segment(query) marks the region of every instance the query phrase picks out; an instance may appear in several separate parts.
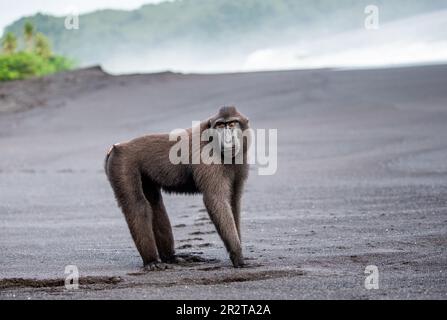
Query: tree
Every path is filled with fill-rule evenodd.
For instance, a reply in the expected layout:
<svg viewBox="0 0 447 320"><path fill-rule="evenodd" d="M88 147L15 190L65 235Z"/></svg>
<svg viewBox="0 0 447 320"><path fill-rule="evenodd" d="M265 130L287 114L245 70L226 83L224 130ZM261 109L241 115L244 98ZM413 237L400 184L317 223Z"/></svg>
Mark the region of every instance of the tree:
<svg viewBox="0 0 447 320"><path fill-rule="evenodd" d="M6 54L13 54L17 48L17 39L13 32L8 32L3 39L2 44L3 52Z"/></svg>
<svg viewBox="0 0 447 320"><path fill-rule="evenodd" d="M24 26L24 33L26 48L27 51L31 52L33 47L33 41L35 29L33 24L31 22L27 21Z"/></svg>
<svg viewBox="0 0 447 320"><path fill-rule="evenodd" d="M37 33L35 39L35 53L40 56L44 58L48 58L52 56L53 55L50 42L48 38L43 34L41 33Z"/></svg>

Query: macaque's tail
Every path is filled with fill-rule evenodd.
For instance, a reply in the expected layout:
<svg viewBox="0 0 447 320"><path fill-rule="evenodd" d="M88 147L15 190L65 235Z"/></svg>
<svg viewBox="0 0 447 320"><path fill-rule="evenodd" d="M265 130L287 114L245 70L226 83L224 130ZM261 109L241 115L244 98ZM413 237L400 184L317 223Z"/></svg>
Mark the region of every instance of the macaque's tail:
<svg viewBox="0 0 447 320"><path fill-rule="evenodd" d="M112 152L114 149L115 145L114 145L109 149L105 158L104 165L104 169L107 176L108 176L108 161Z"/></svg>

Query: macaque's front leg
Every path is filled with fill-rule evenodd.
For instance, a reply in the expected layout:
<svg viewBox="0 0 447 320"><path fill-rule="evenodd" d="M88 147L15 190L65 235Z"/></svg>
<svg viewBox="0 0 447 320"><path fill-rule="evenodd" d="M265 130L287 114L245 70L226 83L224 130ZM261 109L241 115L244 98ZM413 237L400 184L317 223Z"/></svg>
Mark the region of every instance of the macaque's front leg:
<svg viewBox="0 0 447 320"><path fill-rule="evenodd" d="M213 222L220 236L224 243L234 267L240 267L244 265L241 246L235 221L233 215L231 205L229 199L229 195L224 193L213 193L209 192L204 194L204 202L209 214L210 218Z"/></svg>

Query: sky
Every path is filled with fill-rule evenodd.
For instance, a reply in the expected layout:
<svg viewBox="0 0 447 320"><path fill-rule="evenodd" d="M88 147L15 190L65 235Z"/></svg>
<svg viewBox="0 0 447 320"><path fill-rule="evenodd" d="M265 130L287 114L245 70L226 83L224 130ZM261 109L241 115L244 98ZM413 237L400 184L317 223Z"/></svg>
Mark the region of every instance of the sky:
<svg viewBox="0 0 447 320"><path fill-rule="evenodd" d="M3 29L16 20L24 16L32 15L38 12L47 13L54 15L63 15L73 11L75 8L77 12L82 13L108 8L130 10L135 9L144 4L161 2L165 0L80 0L12 0L0 0L0 37L3 33Z"/></svg>

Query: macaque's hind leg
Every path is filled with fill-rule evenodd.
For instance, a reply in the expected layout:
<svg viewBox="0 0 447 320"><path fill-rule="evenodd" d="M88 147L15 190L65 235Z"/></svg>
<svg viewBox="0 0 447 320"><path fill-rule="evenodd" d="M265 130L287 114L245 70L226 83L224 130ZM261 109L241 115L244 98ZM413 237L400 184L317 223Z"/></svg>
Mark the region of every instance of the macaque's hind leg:
<svg viewBox="0 0 447 320"><path fill-rule="evenodd" d="M106 169L108 177L115 194L116 199L124 215L132 237L145 265L150 265L155 264L159 261L158 258L157 248L153 228L153 211L143 193L142 186L141 177L138 171L127 169L127 166L121 160L119 154L112 152L106 164Z"/></svg>
<svg viewBox="0 0 447 320"><path fill-rule="evenodd" d="M142 201L138 203L130 203L123 206L123 211L133 239L142 258L144 266L152 265L159 262L155 238L153 231L153 223L152 221L153 213L149 203Z"/></svg>
<svg viewBox="0 0 447 320"><path fill-rule="evenodd" d="M153 184L147 179L143 179L143 188L145 196L151 205L153 213L153 229L158 251L161 261L169 263L175 262L175 258L174 241L171 224L164 205L160 189L159 187Z"/></svg>

